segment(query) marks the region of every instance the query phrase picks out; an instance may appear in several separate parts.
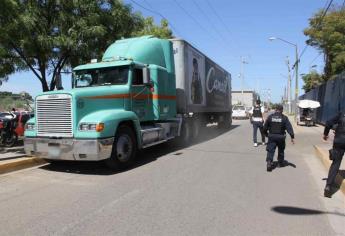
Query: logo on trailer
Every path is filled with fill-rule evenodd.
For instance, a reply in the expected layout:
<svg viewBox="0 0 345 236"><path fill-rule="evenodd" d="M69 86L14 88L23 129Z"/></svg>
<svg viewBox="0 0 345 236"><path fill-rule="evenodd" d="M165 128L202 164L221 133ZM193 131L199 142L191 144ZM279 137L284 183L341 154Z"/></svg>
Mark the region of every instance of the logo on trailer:
<svg viewBox="0 0 345 236"><path fill-rule="evenodd" d="M207 74L206 83L206 88L208 93L212 93L213 91L217 91L226 94L228 85L227 79L223 81L217 78L214 78L213 83L210 82L213 75L215 75L215 71L214 67L211 67L208 72Z"/></svg>

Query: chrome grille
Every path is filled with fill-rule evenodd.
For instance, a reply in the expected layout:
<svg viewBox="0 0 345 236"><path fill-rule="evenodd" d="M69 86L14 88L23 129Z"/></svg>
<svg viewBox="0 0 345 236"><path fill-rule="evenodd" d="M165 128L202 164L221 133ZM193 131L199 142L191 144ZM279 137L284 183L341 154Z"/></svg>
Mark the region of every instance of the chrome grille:
<svg viewBox="0 0 345 236"><path fill-rule="evenodd" d="M39 136L60 137L73 137L72 107L72 99L70 95L64 94L59 94L57 95L47 95L41 96L36 99L36 111L37 133Z"/></svg>

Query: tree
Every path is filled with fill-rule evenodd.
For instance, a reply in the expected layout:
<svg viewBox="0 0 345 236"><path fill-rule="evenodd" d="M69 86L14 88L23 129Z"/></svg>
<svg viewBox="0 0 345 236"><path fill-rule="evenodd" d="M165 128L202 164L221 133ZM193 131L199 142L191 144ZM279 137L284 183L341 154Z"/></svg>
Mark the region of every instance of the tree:
<svg viewBox="0 0 345 236"><path fill-rule="evenodd" d="M138 32L134 32L133 35L134 36L147 35L152 35L161 38L172 38L172 32L169 27L168 25L168 21L164 19L161 20L160 25L161 26L158 26L154 24L154 19L151 17L149 17L144 20L142 28Z"/></svg>
<svg viewBox="0 0 345 236"><path fill-rule="evenodd" d="M304 82L303 90L304 89L306 93L307 92L315 88L320 85L325 81L323 76L319 74L314 70L307 74L306 74L302 76L302 79Z"/></svg>
<svg viewBox="0 0 345 236"><path fill-rule="evenodd" d="M324 55L325 63L324 73L326 79L330 79L334 75L338 74L345 70L345 9L336 8L327 14L322 18L323 12L319 12L314 15L309 21L309 27L304 30L304 34L309 37L307 44L316 48L321 51Z"/></svg>
<svg viewBox="0 0 345 236"><path fill-rule="evenodd" d="M125 5L119 0L4 0L0 0L0 78L7 78L8 75L17 71L31 70L41 82L43 91L54 90L57 75L67 69L86 62L93 58L100 58L105 49L117 39L145 33L158 35L167 36L169 31L166 22L160 27L154 25L152 21L146 19L139 13L133 13L130 5Z"/></svg>

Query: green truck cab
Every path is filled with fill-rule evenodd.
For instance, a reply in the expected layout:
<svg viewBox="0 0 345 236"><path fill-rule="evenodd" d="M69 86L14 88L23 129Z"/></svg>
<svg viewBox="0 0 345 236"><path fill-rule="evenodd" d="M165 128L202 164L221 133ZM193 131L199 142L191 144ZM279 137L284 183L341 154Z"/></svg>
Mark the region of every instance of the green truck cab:
<svg viewBox="0 0 345 236"><path fill-rule="evenodd" d="M68 91L60 90L43 93L37 96L35 100L35 117L27 122L24 143L26 153L43 158L49 161L64 160L96 161L105 160L109 166L116 169L131 163L135 157L137 150L161 143L178 137L185 143L197 135L199 129L207 123L217 121L223 124L231 124L231 85L228 73L218 67L218 75L215 68L210 73L216 75L215 79L210 79L210 74L206 79L206 72L202 72L205 78L196 77L195 66L195 59L190 64L194 69L192 73L193 81L189 83L188 75L181 70L188 71L181 66L189 67L182 48L192 47L184 41L165 40L149 36L119 40L108 47L101 61L78 66L73 69L72 89ZM206 102L207 91L225 94L220 100L226 100L220 103L217 110L213 104L208 110ZM184 88L198 83L195 88L191 90L193 95ZM182 76L178 79L175 73L175 67ZM219 79L219 69L224 73L224 78ZM197 104L190 104L191 99L197 98ZM199 100L203 96L204 101ZM201 53L192 48L196 52Z"/></svg>

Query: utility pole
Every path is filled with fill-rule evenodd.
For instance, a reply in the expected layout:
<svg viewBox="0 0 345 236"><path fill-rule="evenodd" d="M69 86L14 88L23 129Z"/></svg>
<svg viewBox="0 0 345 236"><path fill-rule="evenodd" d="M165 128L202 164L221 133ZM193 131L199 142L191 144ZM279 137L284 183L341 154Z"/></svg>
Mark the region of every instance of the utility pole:
<svg viewBox="0 0 345 236"><path fill-rule="evenodd" d="M286 61L286 62L288 69L288 73L287 90L287 98L288 108L288 112L290 115L292 111L291 106L291 96L292 98L291 89L291 75L289 59L287 56Z"/></svg>
<svg viewBox="0 0 345 236"><path fill-rule="evenodd" d="M298 83L298 71L299 61L298 48L297 44L292 43L284 39L277 37L270 37L269 40L271 41L275 40L279 40L291 45L295 48L295 56L296 60L293 66L293 67L295 70L295 90L295 122L297 118L297 116L298 106L297 108L299 90Z"/></svg>
<svg viewBox="0 0 345 236"><path fill-rule="evenodd" d="M296 78L294 79L296 79L295 84L295 122L297 119L298 108L297 106L299 98L298 95L299 94L298 79L299 74L298 73L299 60L297 44L295 46L295 51L296 59L294 67L295 65L295 74Z"/></svg>
<svg viewBox="0 0 345 236"><path fill-rule="evenodd" d="M271 99L271 89L263 89L262 91L262 95L264 96L266 101L267 107L268 108L270 107Z"/></svg>
<svg viewBox="0 0 345 236"><path fill-rule="evenodd" d="M247 60L246 62L243 56L241 56L241 101L243 106L244 104L244 64L248 64Z"/></svg>

